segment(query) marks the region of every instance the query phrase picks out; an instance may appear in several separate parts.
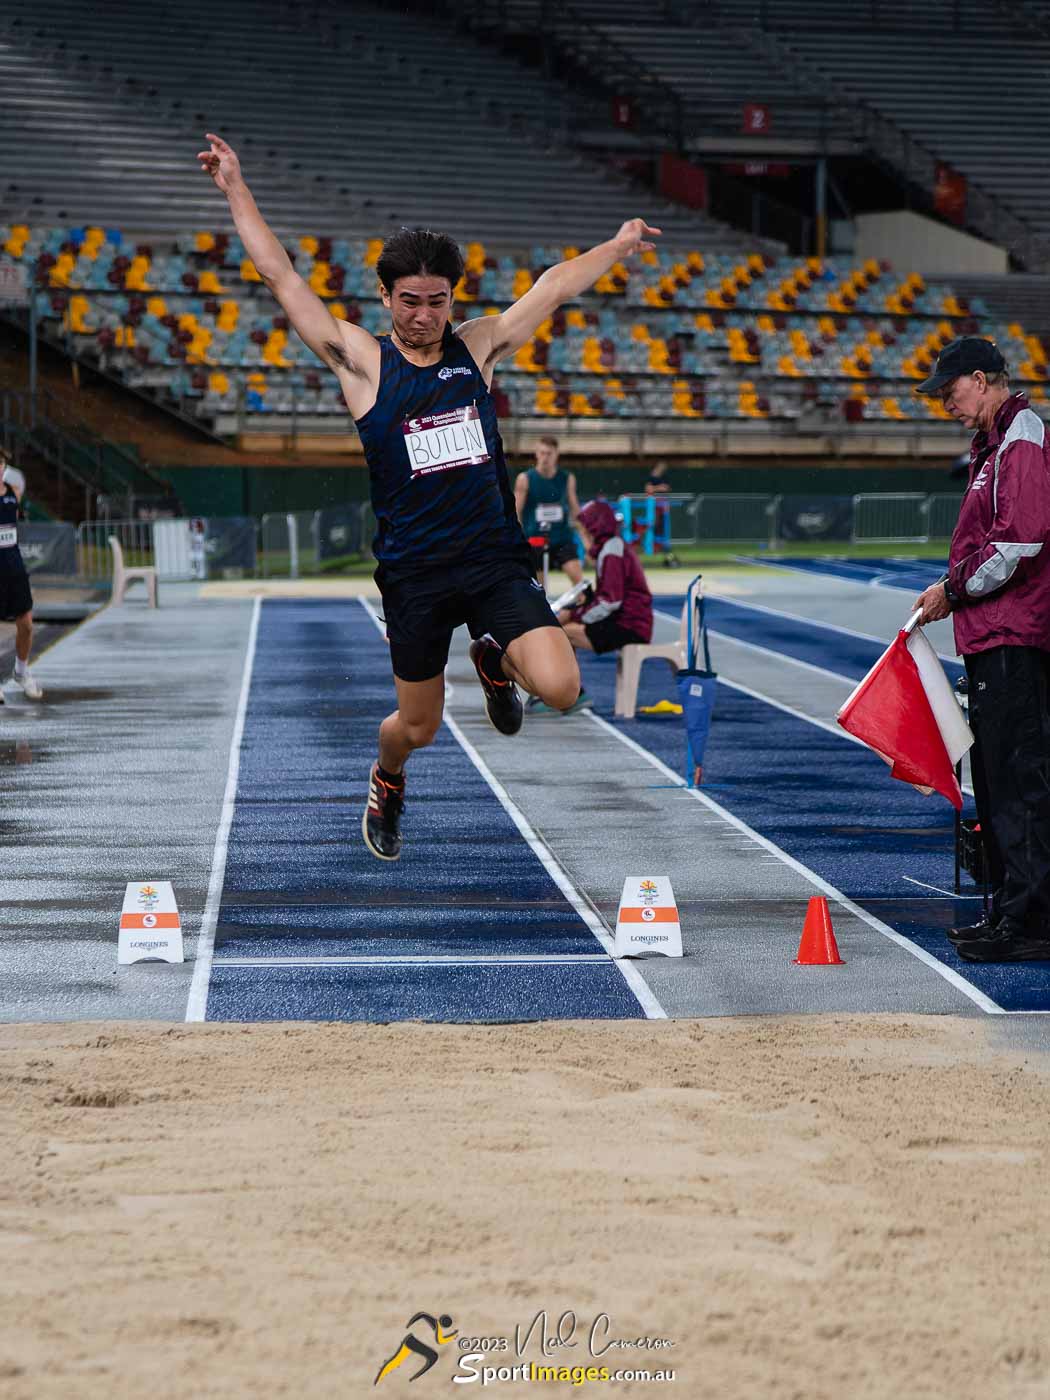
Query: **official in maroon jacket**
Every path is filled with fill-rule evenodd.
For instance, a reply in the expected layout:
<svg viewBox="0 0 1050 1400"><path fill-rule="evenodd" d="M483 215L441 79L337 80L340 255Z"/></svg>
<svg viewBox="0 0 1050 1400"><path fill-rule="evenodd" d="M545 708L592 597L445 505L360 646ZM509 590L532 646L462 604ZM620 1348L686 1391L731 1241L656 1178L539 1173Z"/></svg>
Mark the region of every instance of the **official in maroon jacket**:
<svg viewBox="0 0 1050 1400"><path fill-rule="evenodd" d="M616 513L606 501L594 500L580 508L576 526L588 554L595 562L596 576L594 587L584 601L574 607L560 610L557 617L574 649L601 654L617 650L630 643L649 643L653 630L653 612L652 597L642 568L633 550L621 537ZM530 714L558 714L533 696L526 706ZM592 701L582 689L579 697L567 714L589 707Z"/></svg>
<svg viewBox="0 0 1050 1400"><path fill-rule="evenodd" d="M925 623L952 615L957 649L964 659L969 682L970 723L976 739L970 756L975 796L994 894L990 915L976 925L949 930L961 957L976 963L1050 959L1050 527L1050 432L1022 394L1010 391L1006 363L994 342L966 335L943 347L932 375L917 388L920 393L939 396L952 417L973 431L968 483L952 539L947 580L927 588L916 601Z"/></svg>

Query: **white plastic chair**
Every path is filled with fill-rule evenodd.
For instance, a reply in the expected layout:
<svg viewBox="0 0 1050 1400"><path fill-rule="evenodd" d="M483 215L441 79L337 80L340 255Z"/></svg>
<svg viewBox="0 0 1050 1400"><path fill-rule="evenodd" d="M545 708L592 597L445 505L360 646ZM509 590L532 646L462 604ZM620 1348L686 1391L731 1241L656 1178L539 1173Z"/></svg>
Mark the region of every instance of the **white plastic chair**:
<svg viewBox="0 0 1050 1400"><path fill-rule="evenodd" d="M669 663L675 671L683 669L686 664L687 653L688 597L682 608L678 640L668 643L629 643L618 651L614 711L616 717L633 718L636 710L638 688L642 664L647 660L660 659Z"/></svg>
<svg viewBox="0 0 1050 1400"><path fill-rule="evenodd" d="M116 536L110 535L107 540L113 553L114 569L113 573L112 602L116 604L122 603L127 589L132 582L140 580L145 583L148 595L148 606L154 609L158 607L157 571L155 567L145 567L129 568L125 566L122 546Z"/></svg>

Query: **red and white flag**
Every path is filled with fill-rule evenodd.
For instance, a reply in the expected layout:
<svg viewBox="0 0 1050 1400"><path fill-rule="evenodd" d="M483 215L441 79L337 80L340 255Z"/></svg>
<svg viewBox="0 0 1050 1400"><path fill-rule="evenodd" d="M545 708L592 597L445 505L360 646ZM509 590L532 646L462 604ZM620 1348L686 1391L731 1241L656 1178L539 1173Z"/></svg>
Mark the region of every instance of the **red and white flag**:
<svg viewBox="0 0 1050 1400"><path fill-rule="evenodd" d="M879 754L891 767L892 777L908 782L926 794L936 790L961 810L962 796L954 767L973 743L973 736L938 658L921 629L910 624L897 637L848 698L836 716L840 725Z"/></svg>

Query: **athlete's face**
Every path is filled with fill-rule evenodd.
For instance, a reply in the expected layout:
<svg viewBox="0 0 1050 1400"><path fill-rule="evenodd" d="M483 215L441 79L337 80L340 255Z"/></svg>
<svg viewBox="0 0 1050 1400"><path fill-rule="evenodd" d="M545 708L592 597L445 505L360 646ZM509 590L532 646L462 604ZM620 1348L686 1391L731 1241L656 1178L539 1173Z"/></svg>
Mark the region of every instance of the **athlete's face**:
<svg viewBox="0 0 1050 1400"><path fill-rule="evenodd" d="M553 475L557 468L558 458L558 449L550 444L546 443L538 443L535 449L535 461L537 469L544 475Z"/></svg>
<svg viewBox="0 0 1050 1400"><path fill-rule="evenodd" d="M440 343L452 310L452 289L448 279L426 275L397 278L391 291L381 288L383 303L391 312L393 330L397 339L403 344L414 349L424 349Z"/></svg>

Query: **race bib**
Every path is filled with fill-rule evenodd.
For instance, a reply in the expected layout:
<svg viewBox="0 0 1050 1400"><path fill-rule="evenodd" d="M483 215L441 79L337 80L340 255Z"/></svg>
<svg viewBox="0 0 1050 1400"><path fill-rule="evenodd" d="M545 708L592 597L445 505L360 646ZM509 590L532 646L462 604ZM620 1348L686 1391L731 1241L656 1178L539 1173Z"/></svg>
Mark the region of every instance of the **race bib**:
<svg viewBox="0 0 1050 1400"><path fill-rule="evenodd" d="M535 516L538 524L558 524L564 519L564 508L559 504L538 504L535 509Z"/></svg>
<svg viewBox="0 0 1050 1400"><path fill-rule="evenodd" d="M407 454L413 476L483 463L491 459L476 403L456 409L406 420L402 426Z"/></svg>
<svg viewBox="0 0 1050 1400"><path fill-rule="evenodd" d="M17 546L17 527L13 526L0 526L0 548L10 548Z"/></svg>

